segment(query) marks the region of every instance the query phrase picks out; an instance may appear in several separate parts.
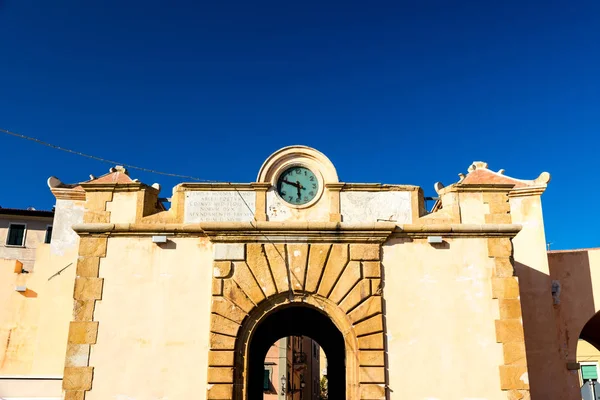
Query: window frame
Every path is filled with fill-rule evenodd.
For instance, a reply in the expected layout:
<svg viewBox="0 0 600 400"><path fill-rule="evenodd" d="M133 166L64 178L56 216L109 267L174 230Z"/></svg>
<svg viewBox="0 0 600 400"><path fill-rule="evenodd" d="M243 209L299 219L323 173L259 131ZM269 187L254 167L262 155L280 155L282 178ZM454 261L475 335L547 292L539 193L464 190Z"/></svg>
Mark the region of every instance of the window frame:
<svg viewBox="0 0 600 400"><path fill-rule="evenodd" d="M27 223L23 222L9 222L5 244L6 247L23 248L25 248L26 243L27 231ZM17 225L24 226L23 236L22 240L22 244L18 245L13 244L9 244L10 235L11 229L13 225Z"/></svg>
<svg viewBox="0 0 600 400"><path fill-rule="evenodd" d="M48 224L46 227L44 239L44 244L50 244L52 239L53 230L53 226L52 224ZM51 231L50 238L50 240L48 241L46 241L48 236L48 231L49 227Z"/></svg>

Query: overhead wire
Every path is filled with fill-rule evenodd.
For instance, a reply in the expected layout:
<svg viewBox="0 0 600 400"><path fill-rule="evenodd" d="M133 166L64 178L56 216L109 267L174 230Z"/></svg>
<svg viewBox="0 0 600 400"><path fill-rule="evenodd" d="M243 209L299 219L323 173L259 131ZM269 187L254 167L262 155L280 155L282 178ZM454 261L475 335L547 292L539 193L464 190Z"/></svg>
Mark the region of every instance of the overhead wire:
<svg viewBox="0 0 600 400"><path fill-rule="evenodd" d="M0 128L0 132L15 137L34 142L50 148L79 156L114 165L120 165L128 168L165 176L175 177L210 183L226 183L213 180L207 180L191 176L160 171L120 162L84 153L53 144L36 138Z"/></svg>
<svg viewBox="0 0 600 400"><path fill-rule="evenodd" d="M208 183L222 183L232 185L233 189L239 196L252 215L253 222L258 222L256 218L255 213L241 194L238 189L229 182L202 179L192 176L166 172L138 166L104 158L85 153L60 146L41 140L37 138L8 130L0 128L0 132L10 136L33 142L53 149L101 162L108 163L112 165L120 165L127 168L154 174L193 180L194 181ZM287 258L279 250L266 234L260 230L256 224L250 221L251 226L265 238L273 247L284 262L288 271L288 282L290 294L290 300L293 298L294 294L291 278L291 270Z"/></svg>

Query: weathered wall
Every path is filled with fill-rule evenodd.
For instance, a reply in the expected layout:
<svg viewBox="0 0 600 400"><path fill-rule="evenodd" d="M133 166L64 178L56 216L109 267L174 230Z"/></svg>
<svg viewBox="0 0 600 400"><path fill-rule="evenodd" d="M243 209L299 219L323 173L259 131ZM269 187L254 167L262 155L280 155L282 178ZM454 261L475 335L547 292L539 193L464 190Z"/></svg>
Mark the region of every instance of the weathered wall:
<svg viewBox="0 0 600 400"><path fill-rule="evenodd" d="M72 297L77 248L61 255L53 253L49 244L42 244L37 248L34 272L27 274L16 274L13 270L13 263L4 259L0 265L1 298L3 306L0 310L0 375L48 375L61 376L64 363L64 357L69 322L72 316L73 301ZM26 285L27 292L15 292L15 285ZM61 270L60 274L54 275Z"/></svg>
<svg viewBox="0 0 600 400"><path fill-rule="evenodd" d="M72 249L77 249L79 242L79 237L72 229L72 225L83 222L84 206L84 201L80 200L63 199L57 198L56 203L55 214L53 226L53 233L51 242L51 246L53 254L61 255Z"/></svg>
<svg viewBox="0 0 600 400"><path fill-rule="evenodd" d="M59 396L61 392L60 382L48 381L48 377L60 379L63 373L67 334L72 316L73 302L72 298L75 270L76 248L62 255L52 254L48 244L41 244L37 250L34 271L28 274L14 274L12 263L0 261L0 328L0 395L13 396L31 394L38 396ZM25 386L16 382L10 383L2 378L18 375L33 378ZM14 289L17 284L27 286L26 292L18 292ZM59 275L54 274L69 265Z"/></svg>
<svg viewBox="0 0 600 400"><path fill-rule="evenodd" d="M0 350L0 395L8 397L58 397L62 395L61 381L63 373L69 323L72 318L73 308L73 289L79 241L78 235L71 229L71 225L82 222L83 210L83 201L57 199L54 222L40 221L39 242L34 257L35 263L31 272L27 274L18 274L14 272L14 262L0 262ZM42 227L44 236L47 224L53 224L52 244L43 244ZM24 285L28 289L24 292L15 292L15 285ZM15 376L23 376L29 379L25 381L10 379ZM27 242L33 236L28 231Z"/></svg>
<svg viewBox="0 0 600 400"><path fill-rule="evenodd" d="M506 393L500 390L499 366L503 364L502 345L497 343L494 320L499 318L498 301L492 299L492 287L493 259L488 258L487 239L448 239L443 246L432 246L424 239L393 239L383 246L385 321L387 332L387 350L389 361L390 393L392 399L459 399L472 398L494 400L506 399Z"/></svg>
<svg viewBox="0 0 600 400"><path fill-rule="evenodd" d="M121 398L154 399L159 398L185 399L198 398L206 393L206 380L209 334L212 264L212 247L208 240L195 238L171 239L168 244L159 246L152 243L150 238L115 237L110 239L106 251L107 257L101 259L99 277L104 279L102 299L96 302L94 320L99 321L97 341L92 347L89 365L95 368L92 390L86 393L86 400Z"/></svg>

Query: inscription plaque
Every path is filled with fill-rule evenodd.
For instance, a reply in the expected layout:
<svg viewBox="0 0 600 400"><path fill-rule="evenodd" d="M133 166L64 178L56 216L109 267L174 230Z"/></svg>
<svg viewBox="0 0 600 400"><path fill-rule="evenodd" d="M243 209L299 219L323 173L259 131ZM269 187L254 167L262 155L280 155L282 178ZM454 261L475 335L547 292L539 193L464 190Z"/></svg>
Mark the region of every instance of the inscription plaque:
<svg viewBox="0 0 600 400"><path fill-rule="evenodd" d="M395 191L387 192L349 192L340 192L340 203L342 216L344 222L360 223L375 222L379 220L396 222L400 224L412 223L412 212L410 192Z"/></svg>
<svg viewBox="0 0 600 400"><path fill-rule="evenodd" d="M255 209L255 193L252 191L191 191L185 193L185 204L184 223L190 223L207 222L211 221L216 222L235 222L252 221L254 218L253 213Z"/></svg>

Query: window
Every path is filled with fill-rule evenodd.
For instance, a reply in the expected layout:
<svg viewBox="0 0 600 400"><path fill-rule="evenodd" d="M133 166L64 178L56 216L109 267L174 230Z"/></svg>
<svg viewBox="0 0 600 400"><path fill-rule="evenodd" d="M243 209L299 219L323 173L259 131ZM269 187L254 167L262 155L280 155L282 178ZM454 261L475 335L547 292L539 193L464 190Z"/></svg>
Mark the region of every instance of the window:
<svg viewBox="0 0 600 400"><path fill-rule="evenodd" d="M263 386L263 390L271 393L275 393L274 390L274 386L272 382L273 378L273 367L271 366L265 366L264 369Z"/></svg>
<svg viewBox="0 0 600 400"><path fill-rule="evenodd" d="M51 242L52 232L52 227L50 224L48 227L47 225L46 232L44 242L44 243L48 243L47 244Z"/></svg>
<svg viewBox="0 0 600 400"><path fill-rule="evenodd" d="M595 363L587 363L583 364L582 362L581 368L581 372L582 378L584 381L591 380L597 380L598 378L598 373L597 364Z"/></svg>
<svg viewBox="0 0 600 400"><path fill-rule="evenodd" d="M25 242L25 236L26 224L12 224L12 222L9 226L8 235L6 244L9 246L24 246Z"/></svg>
<svg viewBox="0 0 600 400"><path fill-rule="evenodd" d="M265 391L270 389L270 373L269 369L264 369L264 373L263 390L265 390Z"/></svg>

